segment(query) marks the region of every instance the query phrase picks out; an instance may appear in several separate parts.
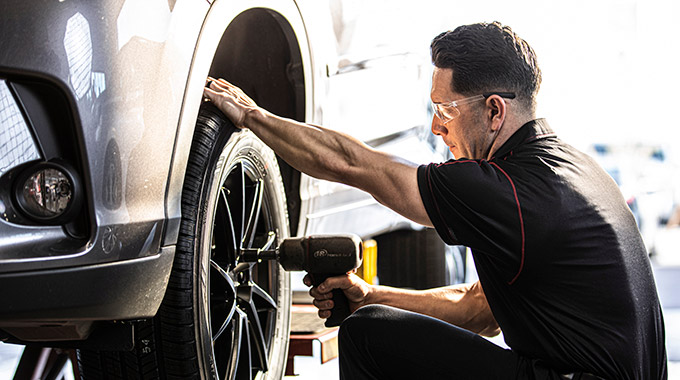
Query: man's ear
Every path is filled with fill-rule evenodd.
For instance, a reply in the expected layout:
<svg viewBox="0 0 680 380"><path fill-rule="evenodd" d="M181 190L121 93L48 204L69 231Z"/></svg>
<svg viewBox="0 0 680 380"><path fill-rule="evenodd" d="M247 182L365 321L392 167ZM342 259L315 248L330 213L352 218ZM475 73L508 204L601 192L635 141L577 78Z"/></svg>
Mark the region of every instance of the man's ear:
<svg viewBox="0 0 680 380"><path fill-rule="evenodd" d="M501 127L503 123L506 116L507 109L507 105L503 98L497 95L492 95L486 100L487 112L487 119L491 125L491 130L496 133Z"/></svg>

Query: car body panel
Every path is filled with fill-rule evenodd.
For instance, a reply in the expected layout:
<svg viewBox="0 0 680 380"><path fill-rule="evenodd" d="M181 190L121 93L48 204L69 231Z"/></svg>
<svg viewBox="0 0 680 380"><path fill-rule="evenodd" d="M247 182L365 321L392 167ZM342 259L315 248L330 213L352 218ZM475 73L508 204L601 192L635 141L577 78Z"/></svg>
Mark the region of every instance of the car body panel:
<svg viewBox="0 0 680 380"><path fill-rule="evenodd" d="M165 217L163 207L169 164L174 142L174 132L184 96L184 89L194 47L208 4L198 1L178 1L172 8L168 2L118 1L96 2L41 2L39 12L35 3L3 2L7 12L3 18L17 20L13 23L3 23L4 36L13 35L21 37L14 39L3 38L0 73L10 76L23 75L47 78L50 82L59 84L73 104L74 118L81 142L89 207L95 227L88 241L83 243L78 254L53 255L53 260L31 260L19 266L20 257L0 257L0 272L44 268L65 267L121 260L158 254ZM31 19L29 33L21 21ZM129 243L138 241L151 243L138 245ZM25 227L29 230L35 235L36 227Z"/></svg>
<svg viewBox="0 0 680 380"><path fill-rule="evenodd" d="M83 236L76 236L66 227L24 223L20 217L0 217L0 287L8 291L23 287L20 297L7 295L0 321L0 329L24 321L141 319L155 314L166 287L180 227L182 186L204 84L226 29L243 12L256 9L268 12L292 35L299 48L304 84L304 121L324 125L358 136L376 147L420 163L441 159L427 137L427 70L413 55L378 49L367 56L340 52L334 42L332 8L326 0L287 0L181 0L33 1L5 0L0 7L0 79L5 81L19 104L24 96L19 87L46 82L65 99L72 125L59 125L54 134L72 130L74 140L72 157L81 177L85 197L84 220L88 227ZM369 194L341 185L318 180L302 175L300 185L301 214L298 234L352 232L366 237L412 224L376 202ZM0 175L0 212L15 213L11 200L12 182L21 166ZM24 117L30 125L40 122L28 112ZM403 92L397 100L380 94ZM40 301L52 295L51 302Z"/></svg>

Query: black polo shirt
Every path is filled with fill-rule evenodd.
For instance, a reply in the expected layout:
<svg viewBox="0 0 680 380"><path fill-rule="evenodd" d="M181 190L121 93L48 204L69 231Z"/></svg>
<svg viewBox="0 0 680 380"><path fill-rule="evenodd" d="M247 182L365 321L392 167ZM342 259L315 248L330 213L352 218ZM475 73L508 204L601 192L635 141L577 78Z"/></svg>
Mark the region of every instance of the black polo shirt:
<svg viewBox="0 0 680 380"><path fill-rule="evenodd" d="M503 332L507 344L518 354L543 361L557 370L566 372L585 371L610 379L663 379L667 377L663 318L649 261L633 216L614 181L590 157L559 140L544 120L540 119L525 124L500 148L495 157L489 160L461 159L418 167L418 180L421 196L428 214L440 236L447 244L461 244L471 248L479 277L492 311Z"/></svg>

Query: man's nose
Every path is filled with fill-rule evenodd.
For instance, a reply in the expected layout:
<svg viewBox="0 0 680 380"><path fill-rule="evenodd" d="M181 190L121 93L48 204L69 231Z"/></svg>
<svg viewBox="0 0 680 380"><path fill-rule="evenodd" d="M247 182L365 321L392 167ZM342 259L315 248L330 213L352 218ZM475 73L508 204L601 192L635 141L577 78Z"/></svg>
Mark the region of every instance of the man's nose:
<svg viewBox="0 0 680 380"><path fill-rule="evenodd" d="M431 130L434 135L445 136L448 132L448 130L444 123L442 123L438 116L434 115L433 116Z"/></svg>

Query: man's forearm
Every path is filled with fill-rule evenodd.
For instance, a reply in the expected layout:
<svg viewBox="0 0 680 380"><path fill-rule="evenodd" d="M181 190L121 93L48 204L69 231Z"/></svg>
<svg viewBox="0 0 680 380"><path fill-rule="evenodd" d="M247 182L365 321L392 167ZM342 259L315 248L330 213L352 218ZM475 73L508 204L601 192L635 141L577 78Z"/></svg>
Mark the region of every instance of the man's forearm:
<svg viewBox="0 0 680 380"><path fill-rule="evenodd" d="M297 169L313 177L355 185L352 180L352 168L357 166L363 156L374 153L371 148L351 136L332 130L279 117L261 109L247 114L244 124L288 163Z"/></svg>
<svg viewBox="0 0 680 380"><path fill-rule="evenodd" d="M419 291L380 286L375 287L366 303L388 305L424 314L440 319L484 336L495 336L501 331L490 309L480 284L477 282L473 284L464 284Z"/></svg>

